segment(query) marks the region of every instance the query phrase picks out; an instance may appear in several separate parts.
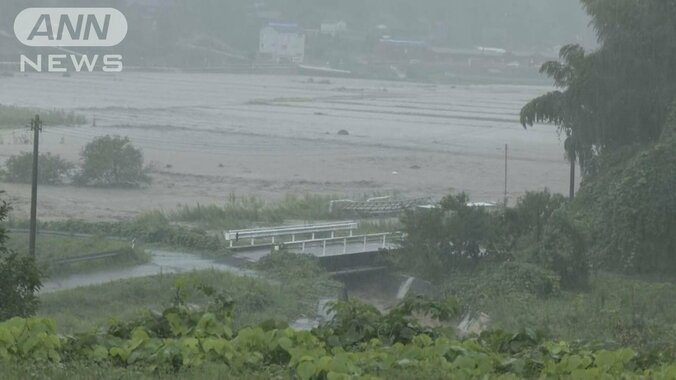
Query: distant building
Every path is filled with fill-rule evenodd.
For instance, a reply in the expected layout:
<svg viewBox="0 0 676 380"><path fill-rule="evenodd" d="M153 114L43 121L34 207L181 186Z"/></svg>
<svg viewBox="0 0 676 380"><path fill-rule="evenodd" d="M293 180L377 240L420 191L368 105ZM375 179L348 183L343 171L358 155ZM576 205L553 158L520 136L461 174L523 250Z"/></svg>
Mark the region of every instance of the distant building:
<svg viewBox="0 0 676 380"><path fill-rule="evenodd" d="M392 39L388 37L385 37L379 40L375 48L375 55L378 59L388 61L398 61L425 60L429 54L429 47L424 41L410 40L404 40Z"/></svg>
<svg viewBox="0 0 676 380"><path fill-rule="evenodd" d="M260 37L259 52L264 55L268 55L273 60L279 62L287 60L294 63L303 63L305 54L305 33L297 24L281 23L270 23L260 31Z"/></svg>
<svg viewBox="0 0 676 380"><path fill-rule="evenodd" d="M320 33L324 35L328 35L334 37L335 37L347 31L347 23L344 21L340 21L336 22L325 22L321 24L320 29Z"/></svg>

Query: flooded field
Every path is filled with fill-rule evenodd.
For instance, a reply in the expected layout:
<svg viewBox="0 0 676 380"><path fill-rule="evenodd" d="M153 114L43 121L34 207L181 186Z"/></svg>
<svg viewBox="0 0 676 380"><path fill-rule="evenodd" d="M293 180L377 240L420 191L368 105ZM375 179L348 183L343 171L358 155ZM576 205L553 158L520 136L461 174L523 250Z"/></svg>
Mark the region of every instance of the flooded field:
<svg viewBox="0 0 676 380"><path fill-rule="evenodd" d="M45 186L40 189L40 217L45 219L69 217L92 219L115 219L131 216L148 209L174 209L177 204L222 203L229 193L255 195L272 200L290 193L326 193L343 195L397 193L407 196L441 197L452 190L467 190L476 201L502 201L504 181L504 146L508 143L510 152L509 189L511 201L526 190L549 189L566 192L569 171L553 126L524 130L518 122L518 112L524 103L548 89L539 87L499 86L456 86L341 79L321 80L299 77L204 74L127 73L119 74L84 74L71 76L33 75L0 78L0 104L72 111L87 117L88 125L80 127L46 126L41 139L41 151L61 155L75 162L82 147L95 137L110 134L128 136L142 149L153 170L153 185L143 190L111 190ZM32 148L19 142L17 136L27 131L1 131L0 160ZM29 198L29 186L4 184L17 215L27 213ZM338 135L339 130L346 130L349 135Z"/></svg>

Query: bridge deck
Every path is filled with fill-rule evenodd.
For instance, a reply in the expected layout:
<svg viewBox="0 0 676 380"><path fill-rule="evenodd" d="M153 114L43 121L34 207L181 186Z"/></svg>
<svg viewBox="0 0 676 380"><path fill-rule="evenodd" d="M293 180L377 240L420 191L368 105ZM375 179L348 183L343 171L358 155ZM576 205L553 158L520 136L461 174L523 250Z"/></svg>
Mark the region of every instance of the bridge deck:
<svg viewBox="0 0 676 380"><path fill-rule="evenodd" d="M361 242L355 242L345 245L341 243L327 245L324 253L324 245L319 243L306 244L304 251L301 247L289 247L289 251L296 253L302 253L319 257L328 257L349 255L372 252L376 252L382 249L392 249L397 246L392 243L387 243L384 247L381 241L367 241L366 246ZM257 262L262 258L268 255L273 251L269 247L239 252L234 255L234 257L252 262Z"/></svg>

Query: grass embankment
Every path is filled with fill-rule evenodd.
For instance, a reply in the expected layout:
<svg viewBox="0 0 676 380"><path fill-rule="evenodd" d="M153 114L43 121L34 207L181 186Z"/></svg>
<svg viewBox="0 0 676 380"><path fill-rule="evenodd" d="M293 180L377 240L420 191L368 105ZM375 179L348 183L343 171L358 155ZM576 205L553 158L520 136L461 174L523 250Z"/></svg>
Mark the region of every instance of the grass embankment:
<svg viewBox="0 0 676 380"><path fill-rule="evenodd" d="M222 230L273 226L284 224L300 224L332 220L351 219L355 216L332 213L328 210L330 200L341 197L307 194L303 196L289 195L282 201L267 202L255 197L237 197L232 194L224 206L211 205L207 206L179 206L177 210L168 212L152 211L144 213L134 219L115 222L94 222L72 219L60 221L41 222L38 227L42 230L46 230L107 236L121 237L163 248L180 250L210 256L222 256L228 253L222 237ZM361 221L356 234L391 232L400 228L400 224L396 218L374 219ZM28 228L28 220L13 220L7 225L16 228Z"/></svg>
<svg viewBox="0 0 676 380"><path fill-rule="evenodd" d="M555 281L550 283L550 279L539 278L535 270L514 270L512 263L501 266L494 266L474 272L456 273L450 275L444 285L446 293L458 296L466 311L483 312L491 317L490 327L514 331L526 328L538 329L554 339L594 341L610 341L640 349L652 348L672 344L676 338L676 286L672 281L654 280L607 273L597 273L592 275L587 289L575 292L558 290Z"/></svg>
<svg viewBox="0 0 676 380"><path fill-rule="evenodd" d="M45 125L81 125L87 123L86 118L73 112L68 112L57 110L43 110L4 105L0 104L0 129L24 128L34 116L39 114Z"/></svg>
<svg viewBox="0 0 676 380"><path fill-rule="evenodd" d="M288 223L301 224L307 222L314 222L331 220L352 219L358 218L354 214L329 210L330 202L337 199L345 199L346 195L330 195L308 194L300 196L293 194L287 194L284 199L275 201L267 201L254 197L241 197L231 194L224 205L179 205L178 209L167 214L168 219L177 222L191 223L201 228L218 230L248 228L256 226L262 226L266 227ZM363 231L381 231L383 227L383 222L366 223L367 227ZM372 195L360 195L354 199L367 199Z"/></svg>
<svg viewBox="0 0 676 380"><path fill-rule="evenodd" d="M39 235L36 244L36 256L39 262L45 269L48 276L59 276L68 274L89 272L114 268L128 267L148 262L149 256L138 245L133 250L128 242L97 237L85 238L62 236ZM55 261L91 254L111 251L124 251L124 253L113 257L77 263L61 264L55 264ZM8 236L7 247L15 252L28 253L28 235L23 233L10 233Z"/></svg>
<svg viewBox="0 0 676 380"><path fill-rule="evenodd" d="M190 228L174 224L162 213L158 211L144 213L135 219L113 222L92 222L83 220L73 219L59 221L39 222L39 229L43 230L87 234L98 236L103 236L125 238L130 241L134 239L139 243L198 253L207 253L213 255L223 253L224 246L218 234L209 234L204 229ZM26 220L11 221L9 225L15 228L27 228L30 223Z"/></svg>
<svg viewBox="0 0 676 380"><path fill-rule="evenodd" d="M61 332L66 333L78 332L102 324L111 319L127 320L150 310L161 310L171 303L173 295L171 290L178 282L187 284L186 289L191 289L190 302L200 306L208 300L195 291L195 287L205 285L223 291L236 302L235 326L248 325L271 319L291 322L303 315L313 317L317 312L319 298L334 297L338 294L339 285L331 280L314 259L285 254L279 254L269 261L264 261L257 267L263 275L259 278L209 270L183 274L162 275L114 282L109 284L79 288L42 295L39 315L55 319Z"/></svg>
<svg viewBox="0 0 676 380"><path fill-rule="evenodd" d="M289 220L296 220L300 222L335 219L341 216L333 215L329 212L329 204L332 199L336 199L340 197L327 195L313 195L307 194L300 196L289 194L283 200L267 202L259 198L253 197L241 197L231 194L224 205L210 205L206 206L198 204L194 206L180 205L176 211L168 213L168 218L173 221L191 223L206 229L230 229L247 228L255 226L267 226L280 224Z"/></svg>

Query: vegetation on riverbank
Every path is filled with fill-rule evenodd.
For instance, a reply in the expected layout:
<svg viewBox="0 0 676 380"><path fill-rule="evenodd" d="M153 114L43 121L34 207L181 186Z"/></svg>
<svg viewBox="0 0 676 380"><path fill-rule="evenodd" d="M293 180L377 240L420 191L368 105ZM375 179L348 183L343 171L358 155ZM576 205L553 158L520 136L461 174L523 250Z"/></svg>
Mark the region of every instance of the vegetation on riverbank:
<svg viewBox="0 0 676 380"><path fill-rule="evenodd" d="M83 331L112 319L125 320L139 316L151 310L160 310L168 305L176 295L168 292L176 283L181 284L181 296L190 296L191 304L203 306L209 299L199 292L199 288L206 286L223 290L237 305L234 314L234 325L255 324L267 319L274 319L289 322L302 316L314 317L317 312L317 305L320 298L334 298L339 294L340 285L331 280L312 258L285 253L270 256L256 267L260 277L254 274L226 273L214 270L199 271L186 274L165 274L148 277L118 281L104 285L84 287L40 295L41 306L38 314L57 320L60 332L69 333Z"/></svg>
<svg viewBox="0 0 676 380"><path fill-rule="evenodd" d="M29 124L30 120L34 118L36 114L40 114L42 120L45 125L58 126L66 126L81 125L87 123L86 118L73 112L68 112L57 110L39 110L0 104L0 129L24 128Z"/></svg>
<svg viewBox="0 0 676 380"><path fill-rule="evenodd" d="M145 213L131 220L111 222L91 222L73 219L58 221L39 222L39 230L87 234L105 237L125 238L130 241L135 240L140 244L150 244L212 254L223 254L224 246L218 234L209 234L204 229L185 227L171 222L162 212L155 211ZM28 228L28 220L15 220L8 223L11 227L20 228Z"/></svg>
<svg viewBox="0 0 676 380"><path fill-rule="evenodd" d="M268 321L248 326L236 326L233 322L237 305L228 294L207 286L199 288L210 301L200 309L187 303L182 285L178 284L173 302L161 312L151 313L130 322L112 321L97 330L65 337L57 335L55 322L44 318L14 319L0 323L0 334L5 337L0 343L0 361L4 374L25 379L26 371L18 372L18 366L30 364L28 373L35 378L55 369L57 375L90 377L103 371L122 376L142 376L156 378L222 376L229 378L293 378L301 379L400 378L470 379L479 377L492 379L543 378L563 378L592 379L602 377L634 379L644 378L667 379L675 375L674 350L637 351L612 344L588 344L549 340L531 329L512 334L497 330L462 340L442 328L427 327L415 315L426 315L427 319L442 322L457 314L457 304L452 299L444 303L430 302L421 298L409 298L385 316L371 307L353 302L334 304L335 319L311 331L295 331L283 323Z"/></svg>
<svg viewBox="0 0 676 380"><path fill-rule="evenodd" d="M96 237L55 236L49 235L39 235L36 244L36 251L37 261L47 276L61 276L76 273L82 273L119 268L129 267L149 262L149 256L140 245L132 248L130 242ZM17 253L24 255L28 254L28 233L8 233L7 248ZM120 252L119 255L109 258L70 263L58 263L65 259L71 259L80 256L106 252Z"/></svg>

